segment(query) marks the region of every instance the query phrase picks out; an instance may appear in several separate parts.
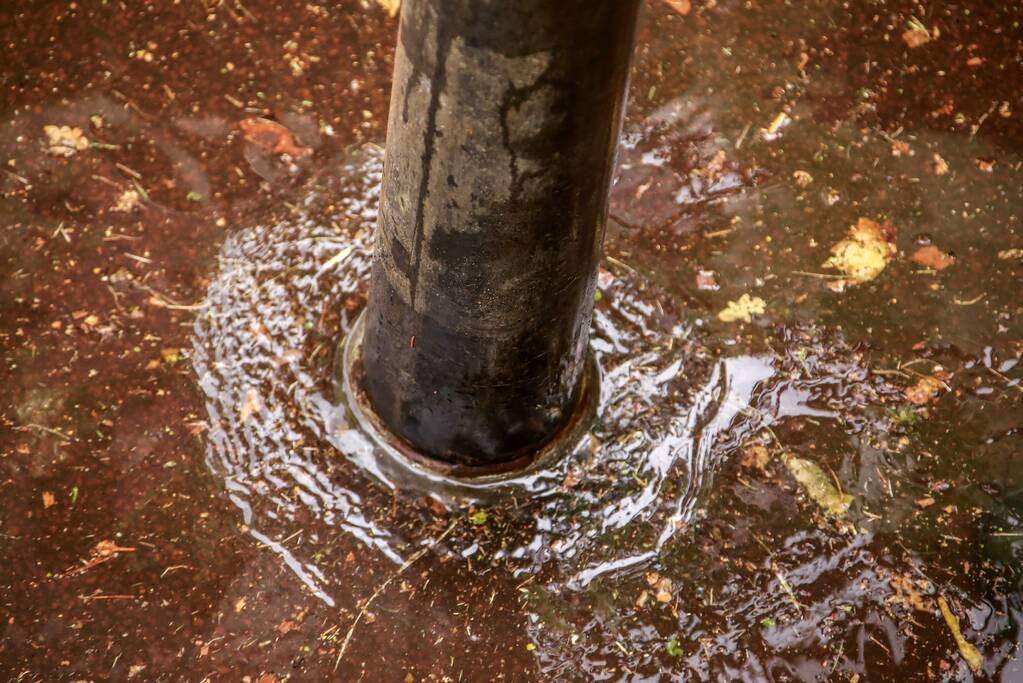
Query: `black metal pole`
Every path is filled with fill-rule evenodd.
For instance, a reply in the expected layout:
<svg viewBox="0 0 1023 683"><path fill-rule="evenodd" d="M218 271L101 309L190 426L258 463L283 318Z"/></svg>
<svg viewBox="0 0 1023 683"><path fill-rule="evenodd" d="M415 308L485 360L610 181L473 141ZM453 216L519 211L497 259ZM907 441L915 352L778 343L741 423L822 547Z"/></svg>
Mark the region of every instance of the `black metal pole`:
<svg viewBox="0 0 1023 683"><path fill-rule="evenodd" d="M358 380L378 418L413 450L446 463L486 467L516 459L548 441L572 417L584 371L597 268L606 222L609 190L625 98L639 0L404 0L391 97L381 206Z"/></svg>

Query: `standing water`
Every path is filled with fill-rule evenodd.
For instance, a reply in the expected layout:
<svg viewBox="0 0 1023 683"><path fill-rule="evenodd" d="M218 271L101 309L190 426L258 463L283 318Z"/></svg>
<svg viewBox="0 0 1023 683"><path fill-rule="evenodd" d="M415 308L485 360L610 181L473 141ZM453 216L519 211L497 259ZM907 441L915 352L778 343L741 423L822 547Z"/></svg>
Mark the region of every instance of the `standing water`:
<svg viewBox="0 0 1023 683"><path fill-rule="evenodd" d="M335 379L338 344L352 332L366 298L395 22L376 4L167 3L135 5L50 2L0 8L0 32L9 51L1 104L0 338L8 389L0 400L1 536L6 560L0 669L10 680L773 680L1023 680L1020 621L1023 616L1023 445L1019 281L1022 271L1023 10L1011 3L656 1L644 8L591 342L599 387L596 414L557 461L494 484L453 485L397 460L362 428Z"/></svg>

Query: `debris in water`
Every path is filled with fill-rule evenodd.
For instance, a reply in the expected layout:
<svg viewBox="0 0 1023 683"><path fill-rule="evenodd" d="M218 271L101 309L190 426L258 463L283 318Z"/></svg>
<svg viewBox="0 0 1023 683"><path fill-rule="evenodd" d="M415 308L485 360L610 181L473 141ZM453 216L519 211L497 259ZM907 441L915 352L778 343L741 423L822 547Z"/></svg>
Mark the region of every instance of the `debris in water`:
<svg viewBox="0 0 1023 683"><path fill-rule="evenodd" d="M1003 250L998 253L998 258L1001 260L1019 260L1023 259L1023 249L1017 248Z"/></svg>
<svg viewBox="0 0 1023 683"><path fill-rule="evenodd" d="M744 450L741 462L742 466L748 468L754 467L763 471L770 459L770 454L767 448L761 444L751 444Z"/></svg>
<svg viewBox="0 0 1023 683"><path fill-rule="evenodd" d="M399 11L401 6L401 0L377 0L377 4L388 13L389 17L395 17Z"/></svg>
<svg viewBox="0 0 1023 683"><path fill-rule="evenodd" d="M933 376L924 376L915 385L907 388L904 392L905 397L911 402L917 405L924 405L936 399L945 385L943 381Z"/></svg>
<svg viewBox="0 0 1023 683"><path fill-rule="evenodd" d="M807 187L813 183L813 176L808 172L801 170L797 170L793 172L793 178L797 185L802 188Z"/></svg>
<svg viewBox="0 0 1023 683"><path fill-rule="evenodd" d="M488 520L488 513L484 510L478 510L472 514L469 518L470 523L476 526L480 526L485 524Z"/></svg>
<svg viewBox="0 0 1023 683"><path fill-rule="evenodd" d="M89 148L90 143L83 133L82 129L78 127L47 125L43 129L47 137L47 152L52 155L57 156L69 157L78 152Z"/></svg>
<svg viewBox="0 0 1023 683"><path fill-rule="evenodd" d="M893 227L886 224L882 225L870 219L861 217L855 226L850 227L848 237L835 244L831 249L831 256L824 262L823 267L839 269L849 278L846 282L854 284L867 282L877 277L885 268L897 251L890 236L894 231Z"/></svg>
<svg viewBox="0 0 1023 683"><path fill-rule="evenodd" d="M677 635L672 635L666 645L666 652L673 657L678 657L683 654L683 650L679 642Z"/></svg>
<svg viewBox="0 0 1023 683"><path fill-rule="evenodd" d="M127 189L118 198L112 210L116 212L131 212L136 208L140 200L140 196L137 190L133 189Z"/></svg>
<svg viewBox="0 0 1023 683"><path fill-rule="evenodd" d="M42 494L42 500L44 509L47 509L56 504L56 500L53 493L45 490Z"/></svg>
<svg viewBox="0 0 1023 683"><path fill-rule="evenodd" d="M938 176L943 176L947 174L949 170L948 162L936 152L933 155L932 160L931 169L934 174Z"/></svg>
<svg viewBox="0 0 1023 683"><path fill-rule="evenodd" d="M242 423L246 422L251 416L259 411L261 407L261 399L257 389L253 388L249 388L246 394L241 408L239 414L239 418Z"/></svg>
<svg viewBox="0 0 1023 683"><path fill-rule="evenodd" d="M247 141L273 154L287 154L294 158L300 158L311 154L312 150L298 143L293 133L287 128L279 123L263 118L255 117L240 121L238 125Z"/></svg>
<svg viewBox="0 0 1023 683"><path fill-rule="evenodd" d="M958 617L952 613L946 599L942 596L938 596L938 603L945 620L955 640L961 654L963 658L974 673L980 672L982 665L982 658L979 652L975 646L965 639L960 629Z"/></svg>
<svg viewBox="0 0 1023 683"><path fill-rule="evenodd" d="M918 20L912 17L908 23L908 29L902 33L902 38L909 48L915 48L934 40L940 36L940 31L936 28L930 31Z"/></svg>
<svg viewBox="0 0 1023 683"><path fill-rule="evenodd" d="M954 264L956 260L955 256L939 249L933 245L928 245L918 248L912 255L910 259L914 262L937 271L943 270Z"/></svg>
<svg viewBox="0 0 1023 683"><path fill-rule="evenodd" d="M736 301L732 301L728 302L727 307L718 314L718 318L723 322L733 322L741 320L747 323L752 322L752 316L766 313L766 303L761 297L752 297L748 294L744 294Z"/></svg>
<svg viewBox="0 0 1023 683"><path fill-rule="evenodd" d="M824 512L833 517L842 517L847 513L853 500L851 495L842 493L820 467L811 461L788 454L783 460L792 475L808 494Z"/></svg>

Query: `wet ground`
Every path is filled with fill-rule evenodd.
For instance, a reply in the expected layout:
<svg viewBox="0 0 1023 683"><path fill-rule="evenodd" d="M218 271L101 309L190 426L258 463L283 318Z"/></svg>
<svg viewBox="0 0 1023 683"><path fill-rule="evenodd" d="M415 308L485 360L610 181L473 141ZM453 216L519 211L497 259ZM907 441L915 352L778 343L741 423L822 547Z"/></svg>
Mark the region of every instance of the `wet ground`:
<svg viewBox="0 0 1023 683"><path fill-rule="evenodd" d="M376 206L395 21L375 3L166 2L28 2L0 6L0 346L5 389L0 396L1 673L7 680L442 681L519 680L1023 681L1023 367L1023 225L1023 8L1015 3L657 1L644 7L592 339L602 381L598 418L564 461L506 487L432 498L384 461L339 401L332 378L335 348L363 306Z"/></svg>

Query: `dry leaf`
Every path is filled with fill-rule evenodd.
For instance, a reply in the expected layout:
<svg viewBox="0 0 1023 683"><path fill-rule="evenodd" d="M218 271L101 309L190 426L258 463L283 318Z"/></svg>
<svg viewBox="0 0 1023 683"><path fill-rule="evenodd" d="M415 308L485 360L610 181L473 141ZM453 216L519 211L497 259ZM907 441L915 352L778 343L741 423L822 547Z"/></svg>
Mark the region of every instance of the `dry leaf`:
<svg viewBox="0 0 1023 683"><path fill-rule="evenodd" d="M77 152L89 148L90 144L88 140L84 135L82 129L77 127L46 125L43 130L47 137L47 153L57 156L70 157Z"/></svg>
<svg viewBox="0 0 1023 683"><path fill-rule="evenodd" d="M909 23L909 28L903 32L901 37L908 47L915 48L934 40L940 36L940 31L936 28L930 31L916 19L911 19Z"/></svg>
<svg viewBox="0 0 1023 683"><path fill-rule="evenodd" d="M911 402L917 405L924 405L936 399L944 385L940 379L931 376L927 376L920 379L914 386L907 388L904 392L905 397Z"/></svg>
<svg viewBox="0 0 1023 683"><path fill-rule="evenodd" d="M997 256L1001 260L1006 260L1023 259L1023 249L1017 248L1016 248L999 251Z"/></svg>
<svg viewBox="0 0 1023 683"><path fill-rule="evenodd" d="M258 391L254 388L250 388L246 393L239 415L240 421L244 423L254 414L258 413L262 404Z"/></svg>
<svg viewBox="0 0 1023 683"><path fill-rule="evenodd" d="M785 464L795 479L824 512L834 517L840 517L846 514L853 500L851 495L841 493L832 482L830 478L816 463L790 455L785 460Z"/></svg>
<svg viewBox="0 0 1023 683"><path fill-rule="evenodd" d="M736 301L728 302L727 307L718 314L718 318L724 322L733 322L741 320L747 323L752 322L752 316L766 313L766 304L764 300L759 297L752 297L748 294L744 294Z"/></svg>
<svg viewBox="0 0 1023 683"><path fill-rule="evenodd" d="M247 602L246 598L242 597L237 600L234 605L234 611L237 613L241 612L245 607Z"/></svg>
<svg viewBox="0 0 1023 683"><path fill-rule="evenodd" d="M45 510L52 506L57 502L53 493L45 490L42 494L42 500Z"/></svg>
<svg viewBox="0 0 1023 683"><path fill-rule="evenodd" d="M934 505L936 501L933 497L928 496L917 500L915 502L916 505L921 508L926 508Z"/></svg>
<svg viewBox="0 0 1023 683"><path fill-rule="evenodd" d="M122 212L130 212L134 210L138 204L141 197L136 189L128 189L121 194L112 208L113 211Z"/></svg>
<svg viewBox="0 0 1023 683"><path fill-rule="evenodd" d="M931 590L930 584L925 579L920 579L915 583L909 575L903 574L897 574L888 581L897 594L889 598L889 602L902 605L906 607L925 612L932 612L934 608L933 601L922 594L920 590Z"/></svg>
<svg viewBox="0 0 1023 683"><path fill-rule="evenodd" d="M943 270L949 267L955 263L956 257L943 251L932 245L920 247L910 258L914 262L937 271Z"/></svg>
<svg viewBox="0 0 1023 683"><path fill-rule="evenodd" d="M765 468L770 459L770 455L768 449L764 446L760 444L752 444L745 449L741 462L742 466L748 468L754 467L761 470Z"/></svg>
<svg viewBox="0 0 1023 683"><path fill-rule="evenodd" d="M850 227L848 237L834 245L831 250L832 255L822 266L838 269L843 272L852 284L867 282L877 277L884 269L896 252L896 248L887 235L895 230L891 226L879 224L871 219L861 217L855 226Z"/></svg>
<svg viewBox="0 0 1023 683"><path fill-rule="evenodd" d="M802 188L808 187L813 181L813 176L808 172L801 170L793 171L793 178L798 186Z"/></svg>
<svg viewBox="0 0 1023 683"><path fill-rule="evenodd" d="M377 0L377 4L388 13L389 17L395 17L399 11L401 6L401 0Z"/></svg>
<svg viewBox="0 0 1023 683"><path fill-rule="evenodd" d="M911 147L908 142L896 140L891 143L891 154L896 157L909 156L915 155Z"/></svg>
<svg viewBox="0 0 1023 683"><path fill-rule="evenodd" d="M947 174L949 169L948 163L938 153L934 153L932 158L933 162L931 168L934 174L938 176L943 176Z"/></svg>
<svg viewBox="0 0 1023 683"><path fill-rule="evenodd" d="M312 150L299 144L291 131L279 123L263 118L254 117L240 121L239 126L245 139L249 142L273 154L287 154L295 158L299 158L311 154Z"/></svg>
<svg viewBox="0 0 1023 683"><path fill-rule="evenodd" d="M691 0L664 0L665 3L673 10L680 15L685 16L691 12L692 7Z"/></svg>
<svg viewBox="0 0 1023 683"><path fill-rule="evenodd" d="M959 623L958 617L952 613L948 604L944 596L938 596L938 603L944 618L950 630L962 656L971 670L975 673L979 672L982 668L983 660L981 655L975 646L968 642L962 634Z"/></svg>

